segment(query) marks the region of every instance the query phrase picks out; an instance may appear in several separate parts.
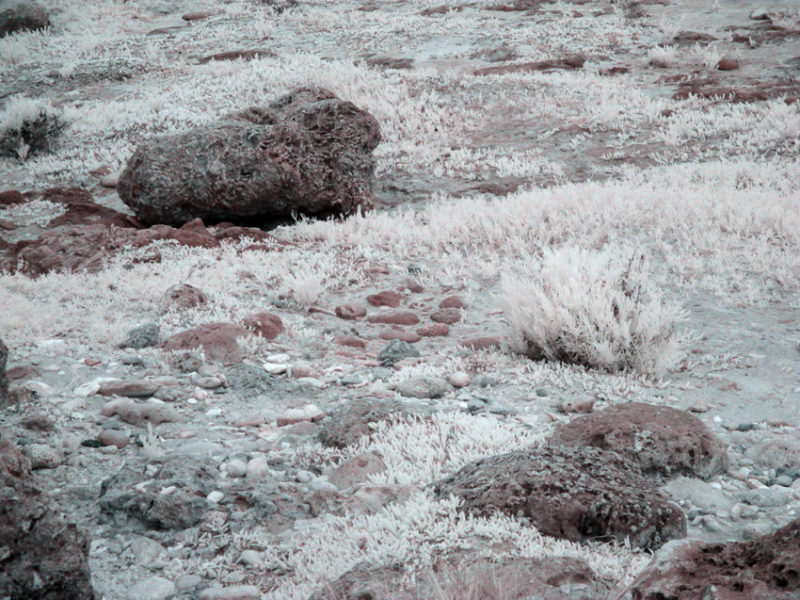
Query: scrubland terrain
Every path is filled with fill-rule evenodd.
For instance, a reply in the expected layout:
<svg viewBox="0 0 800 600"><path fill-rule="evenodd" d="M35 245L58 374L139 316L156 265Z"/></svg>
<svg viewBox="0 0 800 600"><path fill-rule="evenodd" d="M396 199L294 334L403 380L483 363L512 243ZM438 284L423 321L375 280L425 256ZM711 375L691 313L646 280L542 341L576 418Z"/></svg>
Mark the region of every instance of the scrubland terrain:
<svg viewBox="0 0 800 600"><path fill-rule="evenodd" d="M487 586L486 566L457 573L460 560L571 557L586 561L604 592L561 586L558 598L618 597L648 565L656 548L613 539L559 540L512 513L476 514L430 487L477 459L541 446L563 422L631 401L691 411L727 448L729 466L711 475L658 481L662 493L685 510L690 540L750 541L798 519L800 483L800 15L794 2L771 2L762 15L746 1L545 2L517 0L322 1L46 0L51 26L0 38L0 137L29 115L51 114L61 129L48 152L19 147L0 161L0 190L24 193L0 204L0 250L11 257L15 243L37 239L69 212L78 187L99 206L132 215L115 190L118 176L140 142L207 124L229 113L267 104L300 86L321 86L372 115L379 124L373 209L340 219L287 218L256 243L247 235L207 247L162 239L143 247L124 244L96 255L90 269L50 268L43 274L6 261L0 277L0 334L7 347L11 393L0 410L0 425L32 461L36 479L90 537L89 565L97 598L335 598L334 582L357 566L375 598L517 598L512 585ZM155 345L181 332L211 323L245 325L242 335L188 351ZM396 416L333 423L330 416L352 404ZM279 317L271 332L251 336L254 313ZM423 576L434 579L425 592L410 592ZM189 292L203 299L180 304Z"/></svg>

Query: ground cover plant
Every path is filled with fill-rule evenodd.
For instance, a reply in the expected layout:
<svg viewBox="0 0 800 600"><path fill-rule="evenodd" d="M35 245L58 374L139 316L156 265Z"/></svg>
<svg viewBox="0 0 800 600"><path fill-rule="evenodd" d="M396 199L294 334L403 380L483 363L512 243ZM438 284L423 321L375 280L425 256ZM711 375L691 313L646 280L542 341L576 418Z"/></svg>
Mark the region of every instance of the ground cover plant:
<svg viewBox="0 0 800 600"><path fill-rule="evenodd" d="M518 598L547 593L563 599L667 592L669 569L654 579L650 553L602 528L602 515L575 526L576 509L562 515L562 538L542 534L524 514L509 514L525 486L492 489L493 514L472 514L458 496L437 497L436 484L483 460L515 452L547 452L550 435L563 423L632 401L690 411L727 450L725 473L648 480L655 495L680 505L683 519L669 530L738 550L729 542L765 539L796 518L800 497L800 374L800 277L798 13L790 1L752 11L713 2L336 1L162 0L40 0L48 27L0 36L0 484L21 498L20 522L36 494L47 494L75 525L85 567L98 599L313 598ZM287 201L285 216L268 224L209 218L143 226L115 189L135 149L162 136L225 126L233 114L246 121L253 148L273 164L288 199L302 183L297 147L315 154L320 190L357 172L376 208L333 219L304 215ZM635 463L582 464L580 478L553 450L552 498L638 474ZM348 103L374 117L381 134L375 150L352 152L308 142L351 144L356 136L325 136L354 113ZM72 585L31 574L37 555L14 550L7 563L19 586ZM614 487L594 503L602 514L626 514L627 505L602 504L620 496ZM230 176L228 192L254 173L232 173L210 159L206 171ZM781 597L767 584L749 582L752 598ZM29 539L0 526L3 547ZM635 439L650 449L653 433L644 428ZM679 564L668 546L657 565ZM324 90L312 103L297 88ZM33 482L20 493L17 472Z"/></svg>

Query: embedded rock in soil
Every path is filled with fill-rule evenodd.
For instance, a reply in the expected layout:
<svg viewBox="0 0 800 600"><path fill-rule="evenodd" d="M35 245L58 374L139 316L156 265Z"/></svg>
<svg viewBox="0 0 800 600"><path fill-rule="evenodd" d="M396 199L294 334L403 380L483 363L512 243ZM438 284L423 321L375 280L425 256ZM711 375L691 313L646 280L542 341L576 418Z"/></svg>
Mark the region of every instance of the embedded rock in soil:
<svg viewBox="0 0 800 600"><path fill-rule="evenodd" d="M59 507L34 481L28 460L15 448L9 439L0 433L0 563L0 597L20 598L34 598L44 600L91 600L95 598L88 563L89 541L85 534L69 521Z"/></svg>
<svg viewBox="0 0 800 600"><path fill-rule="evenodd" d="M657 406L636 402L613 406L584 416L577 417L556 429L548 443L555 446L591 446L616 452L638 463L644 474L671 477L679 475L695 476L706 479L727 470L728 460L725 444L718 438L695 416L687 412L669 407Z"/></svg>
<svg viewBox="0 0 800 600"><path fill-rule="evenodd" d="M796 600L800 595L800 518L771 534L750 541L706 544L700 541L684 542L673 542L662 548L653 561L618 600L703 600L707 598L718 600Z"/></svg>
<svg viewBox="0 0 800 600"><path fill-rule="evenodd" d="M214 488L214 478L211 467L204 465L193 467L186 457L176 457L161 464L144 468L126 464L110 477L102 482L99 502L101 510L117 521L119 517L132 519L144 527L162 530L183 529L199 524L208 508L206 497Z"/></svg>
<svg viewBox="0 0 800 600"><path fill-rule="evenodd" d="M396 400L383 400L371 398L357 398L348 402L333 412L321 422L319 438L323 445L341 448L354 445L361 437L371 435L373 430L369 424L384 421L395 422L415 415L420 416L423 412Z"/></svg>
<svg viewBox="0 0 800 600"><path fill-rule="evenodd" d="M249 337L252 333L247 329L228 323L211 323L181 332L172 336L161 345L165 351L186 350L197 348L202 348L205 353L207 359L218 361L228 365L237 363L241 361L241 353L236 339Z"/></svg>
<svg viewBox="0 0 800 600"><path fill-rule="evenodd" d="M456 473L434 484L434 492L441 497L455 495L465 500L460 510L480 516L488 516L496 512L525 517L543 534L574 541L615 538L621 542L628 537L635 548L654 549L672 539L684 537L686 533L686 518L681 509L660 495L654 483L644 477L636 464L614 453L591 448L546 447L542 449L512 452L479 460L466 466Z"/></svg>
<svg viewBox="0 0 800 600"><path fill-rule="evenodd" d="M273 340L284 331L284 326L282 320L276 315L266 312L260 312L247 316L243 322L244 326L255 331L255 333L267 340Z"/></svg>
<svg viewBox="0 0 800 600"><path fill-rule="evenodd" d="M422 398L428 399L440 397L452 390L452 387L446 379L440 377L428 376L424 376L405 380L398 383L394 388L402 395L407 397Z"/></svg>
<svg viewBox="0 0 800 600"><path fill-rule="evenodd" d="M264 108L255 107L228 117L216 124L179 134L156 137L140 145L122 173L117 188L121 198L144 223L181 224L196 218L250 222L260 222L289 217L295 214L350 214L361 208L372 208L375 161L370 153L380 142L380 126L371 115L326 90L315 88L299 88Z"/></svg>
<svg viewBox="0 0 800 600"><path fill-rule="evenodd" d="M127 332L126 339L119 347L123 348L142 349L158 345L160 329L158 324L154 322L148 322L132 329Z"/></svg>
<svg viewBox="0 0 800 600"><path fill-rule="evenodd" d="M8 379L6 369L8 354L8 348L0 337L0 407L4 404L8 396Z"/></svg>
<svg viewBox="0 0 800 600"><path fill-rule="evenodd" d="M0 37L22 31L27 31L43 29L49 25L49 20L48 13L38 3L31 0L0 0Z"/></svg>
<svg viewBox="0 0 800 600"><path fill-rule="evenodd" d="M176 284L167 289L161 299L160 306L163 313L171 309L188 309L208 303L208 298L205 293L193 286L185 283Z"/></svg>
<svg viewBox="0 0 800 600"><path fill-rule="evenodd" d="M396 363L406 358L419 357L421 356L418 350L405 341L399 339L390 341L381 351L378 355L378 359L381 365L385 367L391 367Z"/></svg>

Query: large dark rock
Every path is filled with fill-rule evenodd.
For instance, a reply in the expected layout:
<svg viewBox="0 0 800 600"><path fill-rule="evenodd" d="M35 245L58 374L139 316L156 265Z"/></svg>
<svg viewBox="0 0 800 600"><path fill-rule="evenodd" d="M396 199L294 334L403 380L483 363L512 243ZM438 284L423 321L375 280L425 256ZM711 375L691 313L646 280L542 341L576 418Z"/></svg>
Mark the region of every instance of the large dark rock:
<svg viewBox="0 0 800 600"><path fill-rule="evenodd" d="M773 533L751 541L708 544L699 541L670 543L657 554L654 560L618 600L797 600L800 596L800 518Z"/></svg>
<svg viewBox="0 0 800 600"><path fill-rule="evenodd" d="M21 31L36 30L44 28L49 25L49 18L47 13L38 3L31 0L0 0L0 37L13 33Z"/></svg>
<svg viewBox="0 0 800 600"><path fill-rule="evenodd" d="M2 406L7 399L8 395L8 380L6 371L6 367L8 355L8 348L0 337L0 406Z"/></svg>
<svg viewBox="0 0 800 600"><path fill-rule="evenodd" d="M454 474L434 484L434 492L441 497L453 495L463 499L462 510L480 516L488 516L496 512L527 518L543 534L574 541L614 538L621 541L628 537L635 548L654 549L672 539L684 537L686 533L686 518L681 509L661 496L653 482L644 477L636 464L612 452L606 452L593 448L570 448L557 446L516 452L485 458L469 464Z"/></svg>
<svg viewBox="0 0 800 600"><path fill-rule="evenodd" d="M725 444L706 427L701 420L688 412L668 407L632 402L609 407L601 411L577 417L556 429L548 442L553 445L570 446L591 446L616 452L638 463L644 474L671 477L683 475L707 479L728 469L728 458Z"/></svg>
<svg viewBox="0 0 800 600"><path fill-rule="evenodd" d="M157 137L142 144L132 156L120 178L117 188L121 198L144 223L182 224L197 217L212 222L227 221L250 224L286 218L298 213L320 215L353 213L360 208L371 208L375 161L370 153L380 142L380 126L371 115L323 89L300 88L265 107L253 108L227 117L218 123L179 134Z"/></svg>
<svg viewBox="0 0 800 600"><path fill-rule="evenodd" d="M13 445L9 439L0 432L0 598L50 600L92 600L95 596L92 588L88 563L89 541L85 534L69 521L57 505L33 480L29 461Z"/></svg>

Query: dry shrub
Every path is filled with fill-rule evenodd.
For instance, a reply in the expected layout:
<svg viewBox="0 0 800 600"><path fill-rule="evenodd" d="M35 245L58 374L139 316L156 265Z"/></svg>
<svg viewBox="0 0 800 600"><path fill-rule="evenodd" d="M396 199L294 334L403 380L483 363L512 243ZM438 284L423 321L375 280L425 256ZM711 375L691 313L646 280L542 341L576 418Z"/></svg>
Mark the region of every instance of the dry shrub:
<svg viewBox="0 0 800 600"><path fill-rule="evenodd" d="M49 152L63 129L65 125L60 113L44 102L22 97L17 97L12 99L7 103L0 119L0 156L16 158L22 161L35 154Z"/></svg>
<svg viewBox="0 0 800 600"><path fill-rule="evenodd" d="M576 248L566 248L553 251L546 249L539 272L528 277L506 277L503 283L503 304L512 349L534 360L559 361L611 372L632 371L651 376L660 376L677 362L684 337L676 331L675 322L684 316L679 307L665 302L648 277L642 256L622 260L610 252L592 253Z"/></svg>

